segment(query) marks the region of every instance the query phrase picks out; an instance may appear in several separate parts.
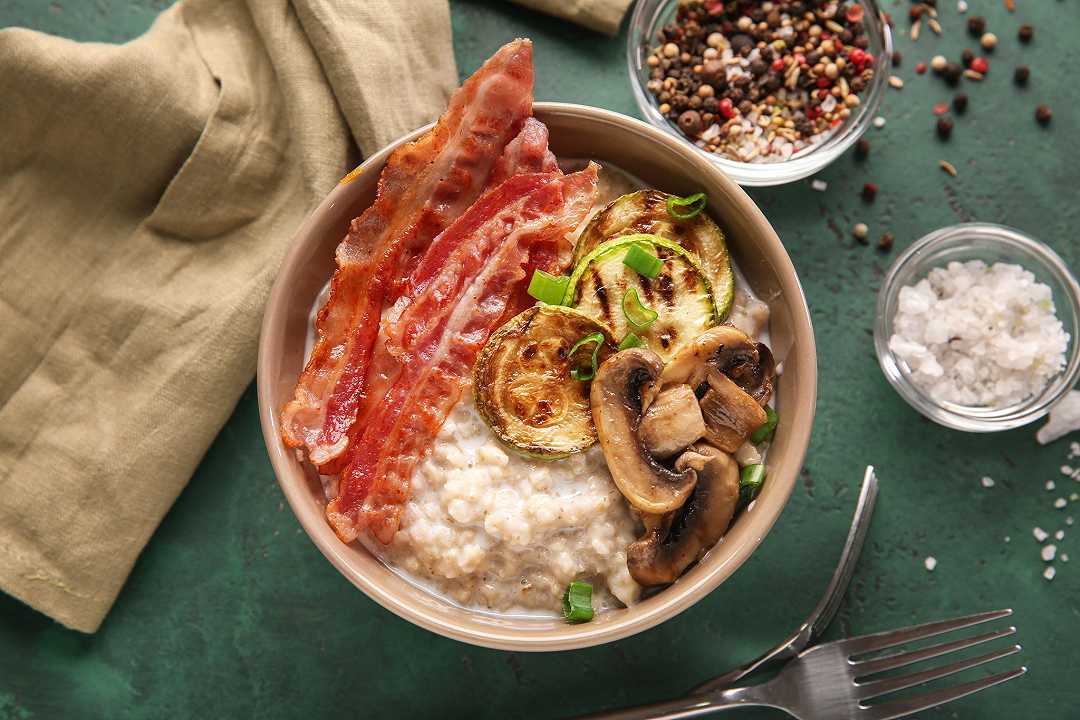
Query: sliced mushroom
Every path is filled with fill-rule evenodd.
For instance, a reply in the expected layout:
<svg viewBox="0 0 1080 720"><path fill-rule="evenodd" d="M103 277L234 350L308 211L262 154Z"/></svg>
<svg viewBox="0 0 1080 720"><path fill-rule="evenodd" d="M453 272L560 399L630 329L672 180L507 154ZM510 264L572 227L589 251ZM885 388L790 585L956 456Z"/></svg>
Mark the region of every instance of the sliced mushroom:
<svg viewBox="0 0 1080 720"><path fill-rule="evenodd" d="M656 354L644 348L635 348L614 354L602 364L591 384L590 401L593 418L605 459L616 485L628 502L643 513L660 514L671 512L683 505L697 483L697 474L693 467L687 466L673 471L658 463L646 449L637 433L642 416L643 391L659 377L664 364Z"/></svg>
<svg viewBox="0 0 1080 720"><path fill-rule="evenodd" d="M705 435L707 429L698 400L690 385L681 384L659 392L648 407L639 426L638 434L648 452L654 457L662 459L677 455Z"/></svg>
<svg viewBox="0 0 1080 720"><path fill-rule="evenodd" d="M707 378L708 389L700 400L700 407L706 427L705 437L714 445L721 450L728 453L735 453L749 436L765 422L767 418L765 411L752 396L743 391L739 386L726 375L714 369L710 369Z"/></svg>
<svg viewBox="0 0 1080 720"><path fill-rule="evenodd" d="M699 444L684 453L676 462L675 467L681 471L692 470L698 475L698 484L683 510L676 515L668 529L663 522L647 523L647 534L627 547L627 564L631 575L639 584L647 586L668 584L675 581L691 564L695 562L724 535L734 515L739 495L739 467L731 456L711 446Z"/></svg>
<svg viewBox="0 0 1080 720"><path fill-rule="evenodd" d="M711 368L728 375L736 384L762 405L766 404L771 394L775 368L772 355L767 346L754 342L752 338L736 328L723 324L707 331L682 348L663 370L658 391L676 384L687 384L696 389L701 390Z"/></svg>

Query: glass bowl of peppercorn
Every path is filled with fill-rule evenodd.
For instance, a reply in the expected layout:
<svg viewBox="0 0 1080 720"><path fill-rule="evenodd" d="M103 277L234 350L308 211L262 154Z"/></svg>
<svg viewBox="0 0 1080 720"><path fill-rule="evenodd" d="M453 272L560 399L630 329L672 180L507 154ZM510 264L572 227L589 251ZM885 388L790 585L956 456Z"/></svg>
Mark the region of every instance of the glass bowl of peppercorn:
<svg viewBox="0 0 1080 720"><path fill-rule="evenodd" d="M638 0L630 23L626 56L635 98L643 116L654 125L694 145L740 184L747 186L778 185L805 178L822 169L855 143L871 124L884 94L893 50L889 26L876 0Z"/></svg>

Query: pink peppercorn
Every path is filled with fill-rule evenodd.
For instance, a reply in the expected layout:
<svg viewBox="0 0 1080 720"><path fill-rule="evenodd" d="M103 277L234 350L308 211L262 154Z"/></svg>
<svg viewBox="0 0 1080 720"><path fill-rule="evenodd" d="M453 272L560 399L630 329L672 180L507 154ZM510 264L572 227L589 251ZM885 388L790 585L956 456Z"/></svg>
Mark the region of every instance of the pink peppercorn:
<svg viewBox="0 0 1080 720"><path fill-rule="evenodd" d="M921 62L917 64L915 69L917 74L921 75L926 73L927 69L926 63L921 63Z"/></svg>
<svg viewBox="0 0 1080 720"><path fill-rule="evenodd" d="M719 103L719 111L724 117L730 119L735 115L735 110L732 101L728 98L722 98Z"/></svg>
<svg viewBox="0 0 1080 720"><path fill-rule="evenodd" d="M987 60L983 57L977 57L972 60L970 68L975 71L981 74L985 74L988 70L989 65Z"/></svg>
<svg viewBox="0 0 1080 720"><path fill-rule="evenodd" d="M848 57L851 62L860 65L865 62L866 53L861 49L856 47L850 51Z"/></svg>
<svg viewBox="0 0 1080 720"><path fill-rule="evenodd" d="M948 104L944 103L938 103L933 106L933 113L936 115L942 115L948 111Z"/></svg>
<svg viewBox="0 0 1080 720"><path fill-rule="evenodd" d="M771 68L772 70L778 72L783 71L785 66L782 57L778 57L772 61Z"/></svg>

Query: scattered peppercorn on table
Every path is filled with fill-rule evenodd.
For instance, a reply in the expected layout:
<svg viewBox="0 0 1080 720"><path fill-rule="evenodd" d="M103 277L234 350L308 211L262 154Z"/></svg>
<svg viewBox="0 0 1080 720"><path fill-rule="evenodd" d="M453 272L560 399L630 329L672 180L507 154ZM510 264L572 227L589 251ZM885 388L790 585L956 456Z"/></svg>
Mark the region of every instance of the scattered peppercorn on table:
<svg viewBox="0 0 1080 720"><path fill-rule="evenodd" d="M525 655L474 648L432 635L380 608L344 580L318 553L287 509L265 454L252 387L140 560L112 613L95 637L68 631L7 596L0 597L0 718L201 716L281 718L355 713L391 717L548 718L661 699L751 658L794 629L819 598L838 559L865 464L877 466L883 489L866 550L830 636L868 632L1000 607L1013 607L1028 676L921 716L978 720L1075 717L1080 692L1070 672L1080 661L1074 630L1080 601L1080 482L1064 473L1080 466L1068 453L1077 433L1045 448L1035 444L1036 425L993 436L963 434L930 424L906 404L881 376L871 343L875 300L881 277L895 255L933 228L973 219L1010 224L1043 239L1080 271L1079 168L1070 151L1079 127L1080 88L1062 68L1074 64L1078 18L1074 0L1015 0L1015 13L1001 0L972 0L962 16L955 0L938 0L936 18L907 16L911 2L890 2L898 60L881 115L860 144L811 180L750 192L781 235L800 274L813 312L821 370L817 422L802 481L767 541L732 578L694 608L637 637L575 653ZM624 61L625 35L612 39L497 1L452 2L456 57L463 77L510 37L527 36L535 40L537 98L592 104L636 115ZM105 3L2 0L0 25L21 25L85 40L121 41L143 32L167 1L115 0Z"/></svg>

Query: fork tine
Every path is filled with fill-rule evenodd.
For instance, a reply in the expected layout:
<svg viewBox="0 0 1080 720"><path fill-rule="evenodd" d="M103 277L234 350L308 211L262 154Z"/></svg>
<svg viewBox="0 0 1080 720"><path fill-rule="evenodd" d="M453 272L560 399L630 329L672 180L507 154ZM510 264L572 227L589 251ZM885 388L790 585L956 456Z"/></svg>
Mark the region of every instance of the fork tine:
<svg viewBox="0 0 1080 720"><path fill-rule="evenodd" d="M947 620L928 623L890 631L856 637L838 643L850 656L883 649L913 641L927 638L994 620L1006 617L1012 614L1012 609L1003 609Z"/></svg>
<svg viewBox="0 0 1080 720"><path fill-rule="evenodd" d="M857 681L868 676L902 667L990 641L1010 636L1016 632L1016 628L1011 626L1003 630L999 630L968 638L964 638L908 652L898 653L875 659L854 662L853 667Z"/></svg>
<svg viewBox="0 0 1080 720"><path fill-rule="evenodd" d="M979 656L958 661L954 663L909 674L904 676L882 679L860 684L856 683L855 696L861 699L867 699L913 687L928 682L946 677L1013 654L1021 651L1021 645L1014 645Z"/></svg>
<svg viewBox="0 0 1080 720"><path fill-rule="evenodd" d="M943 688L917 697L870 706L865 714L860 716L866 720L893 720L932 708L964 697L1023 675L1027 670L1026 666L1021 667L977 680L947 688Z"/></svg>

